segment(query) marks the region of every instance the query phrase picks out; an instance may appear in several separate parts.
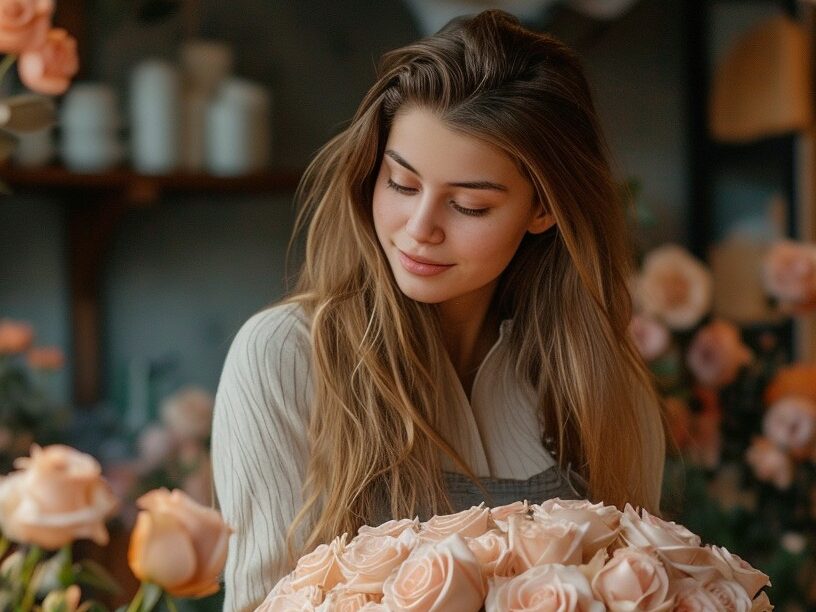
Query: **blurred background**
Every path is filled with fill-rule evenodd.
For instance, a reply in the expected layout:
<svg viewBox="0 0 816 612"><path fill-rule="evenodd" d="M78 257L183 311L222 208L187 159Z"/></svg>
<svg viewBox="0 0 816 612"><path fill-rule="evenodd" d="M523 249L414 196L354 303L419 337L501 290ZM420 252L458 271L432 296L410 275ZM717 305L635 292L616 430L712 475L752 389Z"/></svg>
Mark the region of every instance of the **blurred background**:
<svg viewBox="0 0 816 612"><path fill-rule="evenodd" d="M785 610L816 609L814 445L816 434L816 347L812 310L816 288L812 67L815 4L800 0L346 0L231 0L57 0L54 22L77 37L80 67L67 92L55 98L58 121L51 127L17 134L0 176L9 193L0 197L0 317L29 339L16 347L0 343L0 453L5 473L33 442L65 442L96 456L119 494L131 501L153 486L183 487L204 504L212 503L208 448L212 399L230 341L246 318L284 295L286 252L294 218L293 195L300 173L319 146L343 128L373 79L380 54L434 31L452 16L495 6L516 12L529 27L553 33L577 51L584 63L623 193L634 203L632 218L640 264L637 338L671 405L670 422L679 445L672 449L666 483L666 513L773 575L772 601ZM105 550L89 545L82 551L104 562L128 589L134 587L123 554L135 510L130 503ZM27 90L13 70L0 83L2 97ZM768 420L773 402L794 397L800 405ZM767 258L786 245L776 286ZM186 609L219 609L219 595L197 603L185 602ZM779 285L791 279L806 289L794 296Z"/></svg>

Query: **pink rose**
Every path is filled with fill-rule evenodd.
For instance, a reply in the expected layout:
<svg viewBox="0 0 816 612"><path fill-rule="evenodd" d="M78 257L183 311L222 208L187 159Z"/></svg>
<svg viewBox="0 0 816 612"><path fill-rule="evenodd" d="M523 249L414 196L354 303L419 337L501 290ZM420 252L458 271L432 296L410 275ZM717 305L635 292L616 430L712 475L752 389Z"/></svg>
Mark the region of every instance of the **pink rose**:
<svg viewBox="0 0 816 612"><path fill-rule="evenodd" d="M661 548L654 551L663 563L671 579L690 577L701 583L728 576L731 572L722 558L712 551L710 547L690 546L675 546Z"/></svg>
<svg viewBox="0 0 816 612"><path fill-rule="evenodd" d="M506 505L495 507L490 509L490 518L494 525L506 533L508 529L508 517L516 514L526 516L529 514L529 505L527 500L522 501L517 501Z"/></svg>
<svg viewBox="0 0 816 612"><path fill-rule="evenodd" d="M397 537L404 531L409 529L415 532L419 530L420 526L418 518L408 519L390 520L376 527L365 525L361 526L358 530L358 535L390 536Z"/></svg>
<svg viewBox="0 0 816 612"><path fill-rule="evenodd" d="M630 546L643 548L650 547L660 548L678 546L687 546L698 547L701 543L700 538L683 526L669 521L665 521L648 513L644 508L640 515L631 505L627 504L620 519L623 540Z"/></svg>
<svg viewBox="0 0 816 612"><path fill-rule="evenodd" d="M655 612L663 612L671 609L672 603L669 593L669 578L661 562L654 556L643 550L628 548L616 549L612 558L591 581L594 594L611 610L637 610Z"/></svg>
<svg viewBox="0 0 816 612"><path fill-rule="evenodd" d="M540 612L602 612L606 609L594 596L588 580L578 568L557 564L549 564L532 568L513 578L498 578L491 581L485 605L486 612L506 612L517 611Z"/></svg>
<svg viewBox="0 0 816 612"><path fill-rule="evenodd" d="M381 594L384 581L409 555L413 548L413 543L403 536L396 537L387 536L361 535L355 538L338 559L339 567L345 579L345 587L356 592L366 593Z"/></svg>
<svg viewBox="0 0 816 612"><path fill-rule="evenodd" d="M768 439L782 449L807 454L816 439L816 403L808 398L797 396L786 396L769 407L763 419L763 432Z"/></svg>
<svg viewBox="0 0 816 612"><path fill-rule="evenodd" d="M484 593L479 563L461 536L454 534L443 540L424 544L414 550L405 562L385 581L383 604L392 609L407 612L441 611L454 609L460 612L479 611L484 600Z"/></svg>
<svg viewBox="0 0 816 612"><path fill-rule="evenodd" d="M34 337L34 331L32 326L27 323L16 321L6 318L0 319L0 354L16 354L26 351L32 344Z"/></svg>
<svg viewBox="0 0 816 612"><path fill-rule="evenodd" d="M323 602L324 596L322 589L314 584L297 591L285 592L271 592L261 604L256 608L255 612L315 612L318 606Z"/></svg>
<svg viewBox="0 0 816 612"><path fill-rule="evenodd" d="M30 457L18 458L14 464L19 470L0 480L0 529L9 539L22 543L30 543L53 551L78 539L89 538L101 545L107 544L109 537L104 521L118 508L118 501L101 475L101 467L93 457L63 445L53 445L43 448L33 445Z"/></svg>
<svg viewBox="0 0 816 612"><path fill-rule="evenodd" d="M601 503L593 504L586 500L563 500L555 498L531 507L534 519L561 520L578 524L588 524L589 528L583 539L583 562L588 562L598 551L607 547L616 539L620 531L620 519L622 514L615 506L608 506Z"/></svg>
<svg viewBox="0 0 816 612"><path fill-rule="evenodd" d="M763 265L763 280L766 291L782 303L788 305L801 305L808 306L816 304L816 247L809 244L803 244L788 240L784 240L777 243L771 247L766 255Z"/></svg>
<svg viewBox="0 0 816 612"><path fill-rule="evenodd" d="M64 366L65 358L61 349L57 347L36 347L28 350L26 357L29 366L35 369L46 370L59 370Z"/></svg>
<svg viewBox="0 0 816 612"><path fill-rule="evenodd" d="M340 568L339 559L344 553L346 546L346 533L334 539L330 544L322 544L318 546L311 552L299 559L295 569L292 573L291 586L293 590L297 591L307 586L316 585L327 591L343 580L343 575Z"/></svg>
<svg viewBox="0 0 816 612"><path fill-rule="evenodd" d="M50 21L54 8L53 0L0 0L0 52L16 54L27 49L35 48L44 44L50 27Z"/></svg>
<svg viewBox="0 0 816 612"><path fill-rule="evenodd" d="M704 589L703 584L691 578L685 578L678 581L672 585L672 591L675 597L674 612L714 612L720 609L715 598Z"/></svg>
<svg viewBox="0 0 816 612"><path fill-rule="evenodd" d="M196 442L210 437L214 400L213 396L205 390L195 387L186 387L163 400L161 408L161 420L170 431L181 440Z"/></svg>
<svg viewBox="0 0 816 612"><path fill-rule="evenodd" d="M356 592L345 588L336 588L327 594L323 602L317 609L318 612L357 612L363 609L369 603L379 603L379 597L373 594Z"/></svg>
<svg viewBox="0 0 816 612"><path fill-rule="evenodd" d="M729 570L724 572L724 576L729 579L738 582L746 591L749 597L755 597L761 588L771 585L768 575L752 567L749 563L722 547L712 546L712 551L722 559Z"/></svg>
<svg viewBox="0 0 816 612"><path fill-rule="evenodd" d="M755 437L745 455L747 463L751 466L757 479L771 483L779 489L784 490L791 486L793 479L793 464L791 458L768 439L761 437Z"/></svg>
<svg viewBox="0 0 816 612"><path fill-rule="evenodd" d="M736 582L724 579L717 579L705 584L704 588L718 604L718 609L736 612L750 612L752 605L752 601L740 584Z"/></svg>
<svg viewBox="0 0 816 612"><path fill-rule="evenodd" d="M741 368L749 363L752 357L750 350L741 342L739 330L732 324L722 320L717 320L701 328L695 335L689 348L686 359L689 368L700 383L713 388L721 388L733 382L736 378Z"/></svg>
<svg viewBox="0 0 816 612"><path fill-rule="evenodd" d="M667 327L659 321L651 317L637 314L631 319L628 330L639 352L645 361L652 361L665 354L669 347L671 342L671 336Z"/></svg>
<svg viewBox="0 0 816 612"><path fill-rule="evenodd" d="M711 308L713 280L710 271L700 262L681 247L674 245L665 245L650 252L645 258L641 274L637 281L636 300L646 315L650 315L662 320L671 328L683 330L692 328Z"/></svg>
<svg viewBox="0 0 816 612"><path fill-rule="evenodd" d="M534 566L550 563L558 563L566 565L576 565L581 563L583 555L583 541L589 528L589 523L579 524L562 520L533 520L515 515L509 518L509 532L508 536L510 549L515 557L514 568L517 573L521 573Z"/></svg>
<svg viewBox="0 0 816 612"><path fill-rule="evenodd" d="M421 524L420 538L425 541L439 541L453 534L457 534L463 537L476 537L488 531L489 509L481 505L457 513L446 515L438 515Z"/></svg>
<svg viewBox="0 0 816 612"><path fill-rule="evenodd" d="M44 45L23 52L20 56L18 62L18 73L22 82L30 89L36 92L47 95L58 95L63 93L67 90L74 75L78 72L79 65L76 40L66 30L59 28L49 30Z"/></svg>
<svg viewBox="0 0 816 612"><path fill-rule="evenodd" d="M499 530L491 530L475 538L466 538L469 547L478 561L483 575L486 579L495 576L514 576L513 563L514 557L510 550L506 534Z"/></svg>

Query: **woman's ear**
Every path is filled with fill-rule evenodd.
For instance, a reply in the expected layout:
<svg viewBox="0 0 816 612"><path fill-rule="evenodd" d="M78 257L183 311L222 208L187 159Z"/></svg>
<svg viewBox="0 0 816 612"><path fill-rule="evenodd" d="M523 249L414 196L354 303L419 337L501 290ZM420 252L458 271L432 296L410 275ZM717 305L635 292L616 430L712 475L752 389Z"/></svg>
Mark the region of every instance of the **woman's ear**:
<svg viewBox="0 0 816 612"><path fill-rule="evenodd" d="M555 223L555 217L549 212L539 203L535 204L537 211L534 217L532 218L528 227L528 231L533 234L540 234L551 228Z"/></svg>

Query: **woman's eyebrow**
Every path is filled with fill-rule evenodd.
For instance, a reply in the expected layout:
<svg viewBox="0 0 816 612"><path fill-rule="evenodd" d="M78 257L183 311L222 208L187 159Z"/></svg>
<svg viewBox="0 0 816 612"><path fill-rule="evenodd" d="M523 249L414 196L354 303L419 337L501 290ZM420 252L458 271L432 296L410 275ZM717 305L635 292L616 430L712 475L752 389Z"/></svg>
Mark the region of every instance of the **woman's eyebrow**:
<svg viewBox="0 0 816 612"><path fill-rule="evenodd" d="M508 189L505 185L489 181L469 181L467 182L462 182L448 183L447 185L461 188L481 190L493 190L507 193ZM393 150L389 149L383 152L396 162L421 178L421 176L417 170L401 156Z"/></svg>

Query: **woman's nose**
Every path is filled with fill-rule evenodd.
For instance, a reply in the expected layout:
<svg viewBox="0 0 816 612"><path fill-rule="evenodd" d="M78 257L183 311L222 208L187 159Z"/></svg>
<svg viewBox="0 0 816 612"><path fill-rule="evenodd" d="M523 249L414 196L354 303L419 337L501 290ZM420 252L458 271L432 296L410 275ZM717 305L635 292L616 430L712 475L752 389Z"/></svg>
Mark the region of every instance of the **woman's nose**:
<svg viewBox="0 0 816 612"><path fill-rule="evenodd" d="M406 224L406 231L410 237L419 242L423 242L438 243L444 240L444 232L439 223L440 208L439 203L431 194L423 194L418 206L414 209Z"/></svg>

